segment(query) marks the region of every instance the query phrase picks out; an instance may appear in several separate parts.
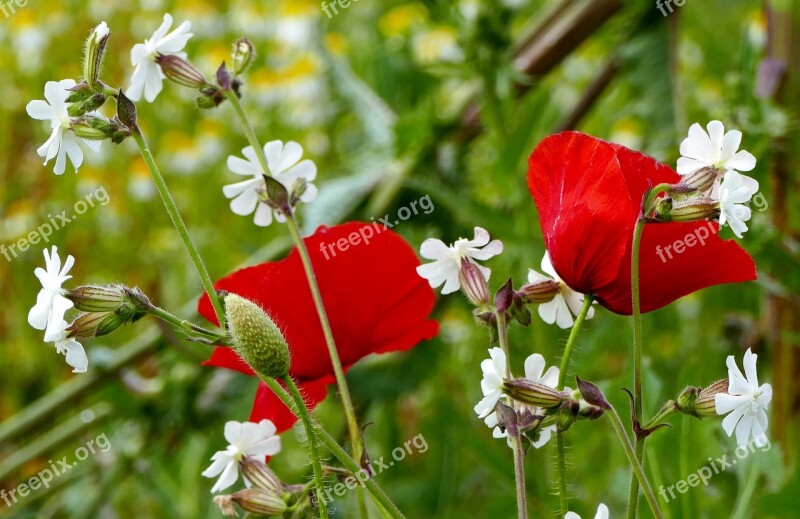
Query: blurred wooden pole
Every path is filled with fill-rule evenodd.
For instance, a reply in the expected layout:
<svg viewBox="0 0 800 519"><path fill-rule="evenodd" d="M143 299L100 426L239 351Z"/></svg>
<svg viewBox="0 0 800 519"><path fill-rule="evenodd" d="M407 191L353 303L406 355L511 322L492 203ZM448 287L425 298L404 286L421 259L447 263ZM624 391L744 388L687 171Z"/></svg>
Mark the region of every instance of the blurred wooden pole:
<svg viewBox="0 0 800 519"><path fill-rule="evenodd" d="M796 118L800 110L800 0L767 1L765 5L768 35L766 56L759 70L759 95L772 98ZM800 384L796 379L800 369L800 361L793 338L800 330L800 307L796 300L771 294L767 300L767 313L766 317L767 333L773 352L775 374L774 381L773 436L787 449L794 449L792 438L787 436L788 426L796 408ZM770 173L771 193L769 198L772 223L783 235L798 238L797 229L791 228L798 215L792 212L794 195L797 191L797 175L793 175L800 160L800 131L797 127L791 129L786 137L773 141L773 160Z"/></svg>

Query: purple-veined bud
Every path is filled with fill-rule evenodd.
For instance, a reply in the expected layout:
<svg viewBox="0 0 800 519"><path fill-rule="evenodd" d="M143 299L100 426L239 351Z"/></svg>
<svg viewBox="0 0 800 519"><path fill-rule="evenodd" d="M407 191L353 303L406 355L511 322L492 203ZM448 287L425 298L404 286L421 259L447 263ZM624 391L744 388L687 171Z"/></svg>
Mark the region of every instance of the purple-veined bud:
<svg viewBox="0 0 800 519"><path fill-rule="evenodd" d="M168 55L160 54L156 58L156 62L160 67L166 77L170 80L180 85L196 89L202 88L208 84L204 75L196 68L187 61L175 55L169 54Z"/></svg>
<svg viewBox="0 0 800 519"><path fill-rule="evenodd" d="M459 273L459 278L462 290L470 302L478 308L484 308L490 303L490 295L488 285L483 275L477 266L472 262L466 259L461 262L461 267Z"/></svg>
<svg viewBox="0 0 800 519"><path fill-rule="evenodd" d="M715 166L706 166L695 171L683 177L679 185L683 185L693 189L700 193L705 193L709 191L721 173Z"/></svg>
<svg viewBox="0 0 800 519"><path fill-rule="evenodd" d="M260 515L271 516L281 515L288 510L287 504L280 496L268 491L253 487L255 488L244 489L231 495L217 496L214 499L215 504L219 507L224 516L237 516L233 503L237 504L245 511Z"/></svg>
<svg viewBox="0 0 800 519"><path fill-rule="evenodd" d="M578 377L576 377L579 391L583 399L588 403L606 410L611 408L611 407L600 390L595 384L582 380Z"/></svg>
<svg viewBox="0 0 800 519"><path fill-rule="evenodd" d="M275 473L264 463L256 459L249 456L243 456L240 462L240 466L243 476L255 487L272 492L278 495L284 494L285 489L284 485Z"/></svg>
<svg viewBox="0 0 800 519"><path fill-rule="evenodd" d="M719 215L720 208L719 202L707 197L693 197L686 201L674 199L672 208L669 214L669 221L678 222L691 222L712 219Z"/></svg>
<svg viewBox="0 0 800 519"><path fill-rule="evenodd" d="M513 399L531 406L541 407L547 409L561 405L565 399L565 395L561 392L549 387L524 378L518 378L504 381L503 391Z"/></svg>
<svg viewBox="0 0 800 519"><path fill-rule="evenodd" d="M723 379L710 385L705 388L691 387L687 387L678 397L675 403L675 409L679 412L700 418L717 416L715 400L715 395L727 393L729 384L728 379Z"/></svg>
<svg viewBox="0 0 800 519"><path fill-rule="evenodd" d="M560 286L558 282L549 279L523 285L516 294L524 304L539 304L551 301L560 292Z"/></svg>

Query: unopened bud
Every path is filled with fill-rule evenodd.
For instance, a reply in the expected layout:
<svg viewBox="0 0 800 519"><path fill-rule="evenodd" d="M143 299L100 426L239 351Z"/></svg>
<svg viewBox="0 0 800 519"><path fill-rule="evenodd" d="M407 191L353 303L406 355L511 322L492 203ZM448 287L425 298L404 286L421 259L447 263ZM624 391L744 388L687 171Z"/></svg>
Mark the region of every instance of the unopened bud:
<svg viewBox="0 0 800 519"><path fill-rule="evenodd" d="M582 380L578 377L576 377L578 385L578 389L583 399L589 404L605 409L610 409L611 407L600 390L595 384Z"/></svg>
<svg viewBox="0 0 800 519"><path fill-rule="evenodd" d="M79 117L96 110L104 104L107 98L104 93L95 93L82 101L70 104L67 109L68 114L72 117Z"/></svg>
<svg viewBox="0 0 800 519"><path fill-rule="evenodd" d="M563 393L544 385L522 378L504 381L503 391L513 399L526 404L547 409L555 407L559 405L564 401L564 397Z"/></svg>
<svg viewBox="0 0 800 519"><path fill-rule="evenodd" d="M720 172L715 166L706 166L682 177L680 185L684 185L694 189L698 192L705 193L710 190L719 176Z"/></svg>
<svg viewBox="0 0 800 519"><path fill-rule="evenodd" d="M124 285L119 284L101 286L91 285L81 286L73 290L67 291L65 296L74 303L74 307L78 310L86 312L93 312L114 311L126 302L128 297L124 289Z"/></svg>
<svg viewBox="0 0 800 519"><path fill-rule="evenodd" d="M233 347L239 355L259 376L277 379L286 376L289 370L290 358L287 343L282 333L273 321L261 307L254 303L235 294L227 294L224 298L224 302L229 329L233 342Z"/></svg>
<svg viewBox="0 0 800 519"><path fill-rule="evenodd" d="M250 488L239 491L230 496L231 500L239 505L245 511L268 516L280 515L287 511L288 507L285 501L278 495L272 492L257 488Z"/></svg>
<svg viewBox="0 0 800 519"><path fill-rule="evenodd" d="M276 474L264 463L249 456L243 456L240 462L240 466L243 475L253 486L279 495L284 492L284 486Z"/></svg>
<svg viewBox="0 0 800 519"><path fill-rule="evenodd" d="M178 84L191 88L200 89L208 84L202 72L185 60L176 55L168 54L169 55L158 54L156 58L156 62L160 67L165 76L170 80Z"/></svg>
<svg viewBox="0 0 800 519"><path fill-rule="evenodd" d="M490 301L490 292L486 280L477 265L468 260L462 260L459 272L459 278L462 290L470 302L477 307L482 308L486 307Z"/></svg>
<svg viewBox="0 0 800 519"><path fill-rule="evenodd" d="M699 418L718 415L716 414L715 394L727 393L729 383L727 379L723 379L714 383L707 387L702 389L697 387L687 387L678 397L675 404L675 408L682 413Z"/></svg>
<svg viewBox="0 0 800 519"><path fill-rule="evenodd" d="M574 400L567 401L561 407L556 415L555 424L558 432L563 432L569 429L575 421L579 411L579 406L578 402Z"/></svg>
<svg viewBox="0 0 800 519"><path fill-rule="evenodd" d="M114 312L86 312L78 315L67 329L68 337L72 338L97 337L109 334L124 324L124 318Z"/></svg>
<svg viewBox="0 0 800 519"><path fill-rule="evenodd" d="M116 116L110 120L106 120L105 118L92 115L85 115L80 117L71 119L70 124L70 128L76 136L89 140L102 140L109 139L116 143L120 142L130 135L130 131Z"/></svg>
<svg viewBox="0 0 800 519"><path fill-rule="evenodd" d="M110 32L106 22L101 22L92 32L88 38L85 45L85 54L83 68L84 79L90 85L95 85L98 80L104 56L106 45L110 35Z"/></svg>
<svg viewBox="0 0 800 519"><path fill-rule="evenodd" d="M560 292L560 284L556 281L547 279L533 283L530 283L522 286L517 293L523 302L527 304L539 304L551 301Z"/></svg>
<svg viewBox="0 0 800 519"><path fill-rule="evenodd" d="M84 311L73 322L67 329L70 338L89 337L98 337L111 333L121 326L135 322L148 313L152 305L146 295L137 288L130 288L119 285L109 285L104 287L96 286L85 286L66 293L66 297L73 301L76 309Z"/></svg>
<svg viewBox="0 0 800 519"><path fill-rule="evenodd" d="M604 409L600 407L589 404L582 400L579 403L579 407L578 416L583 419L594 420L600 418L604 413Z"/></svg>
<svg viewBox="0 0 800 519"><path fill-rule="evenodd" d="M233 71L235 75L240 75L248 68L255 58L256 54L253 44L246 38L241 38L233 44L232 63Z"/></svg>
<svg viewBox="0 0 800 519"><path fill-rule="evenodd" d="M719 214L719 202L707 197L695 197L686 202L679 202L675 203L669 215L670 221L679 222L690 222L704 220L713 218Z"/></svg>

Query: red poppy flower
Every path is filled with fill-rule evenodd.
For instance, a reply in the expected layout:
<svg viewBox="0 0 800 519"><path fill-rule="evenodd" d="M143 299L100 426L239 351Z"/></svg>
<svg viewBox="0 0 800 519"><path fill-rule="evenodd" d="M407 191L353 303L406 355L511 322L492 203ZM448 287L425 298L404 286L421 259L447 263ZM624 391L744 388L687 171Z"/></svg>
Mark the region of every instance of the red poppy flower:
<svg viewBox="0 0 800 519"><path fill-rule="evenodd" d="M631 250L633 229L638 218L644 193L652 186L662 183L677 183L681 178L672 168L636 151L577 132L563 132L543 139L529 158L528 186L538 209L543 236L554 267L564 282L576 291L594 295L600 304L617 314L632 314L631 288ZM640 252L640 299L643 312L656 310L689 293L718 284L756 280L756 268L752 259L734 240L723 240L718 236L719 224L706 221L687 223L654 223L645 225Z"/></svg>
<svg viewBox="0 0 800 519"><path fill-rule="evenodd" d="M311 236L304 239L314 267L342 364L345 369L369 354L408 350L424 340L434 337L438 331L438 322L427 319L434 306L434 293L426 281L418 276L415 269L420 264L413 249L397 234L377 224L352 222L331 227L322 226ZM286 259L242 269L220 280L215 287L241 296L259 304L283 331L289 346L292 361L290 372L312 407L325 398L328 385L335 382L330 358L298 252L294 248ZM275 422L279 432L288 429L295 421L295 417L262 382L257 392L250 421L267 418ZM224 367L253 376L252 370L228 347L219 347L204 365ZM199 312L210 321L218 324L208 296L204 294L199 303Z"/></svg>

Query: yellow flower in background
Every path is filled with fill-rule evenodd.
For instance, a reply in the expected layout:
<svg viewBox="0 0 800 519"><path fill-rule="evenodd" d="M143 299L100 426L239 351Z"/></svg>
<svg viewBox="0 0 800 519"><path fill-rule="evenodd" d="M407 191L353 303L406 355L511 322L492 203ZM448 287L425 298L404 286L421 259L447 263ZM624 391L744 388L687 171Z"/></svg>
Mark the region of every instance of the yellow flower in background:
<svg viewBox="0 0 800 519"><path fill-rule="evenodd" d="M413 40L413 51L415 59L419 64L426 65L433 64L439 62L458 62L464 59L463 52L459 46L457 40L457 34L456 30L450 27L441 26L421 33L415 36Z"/></svg>
<svg viewBox="0 0 800 519"><path fill-rule="evenodd" d="M428 20L429 17L427 8L422 3L411 3L396 7L385 14L379 19L378 26L381 31L385 36L390 37L397 36L405 34L413 28L424 25Z"/></svg>

